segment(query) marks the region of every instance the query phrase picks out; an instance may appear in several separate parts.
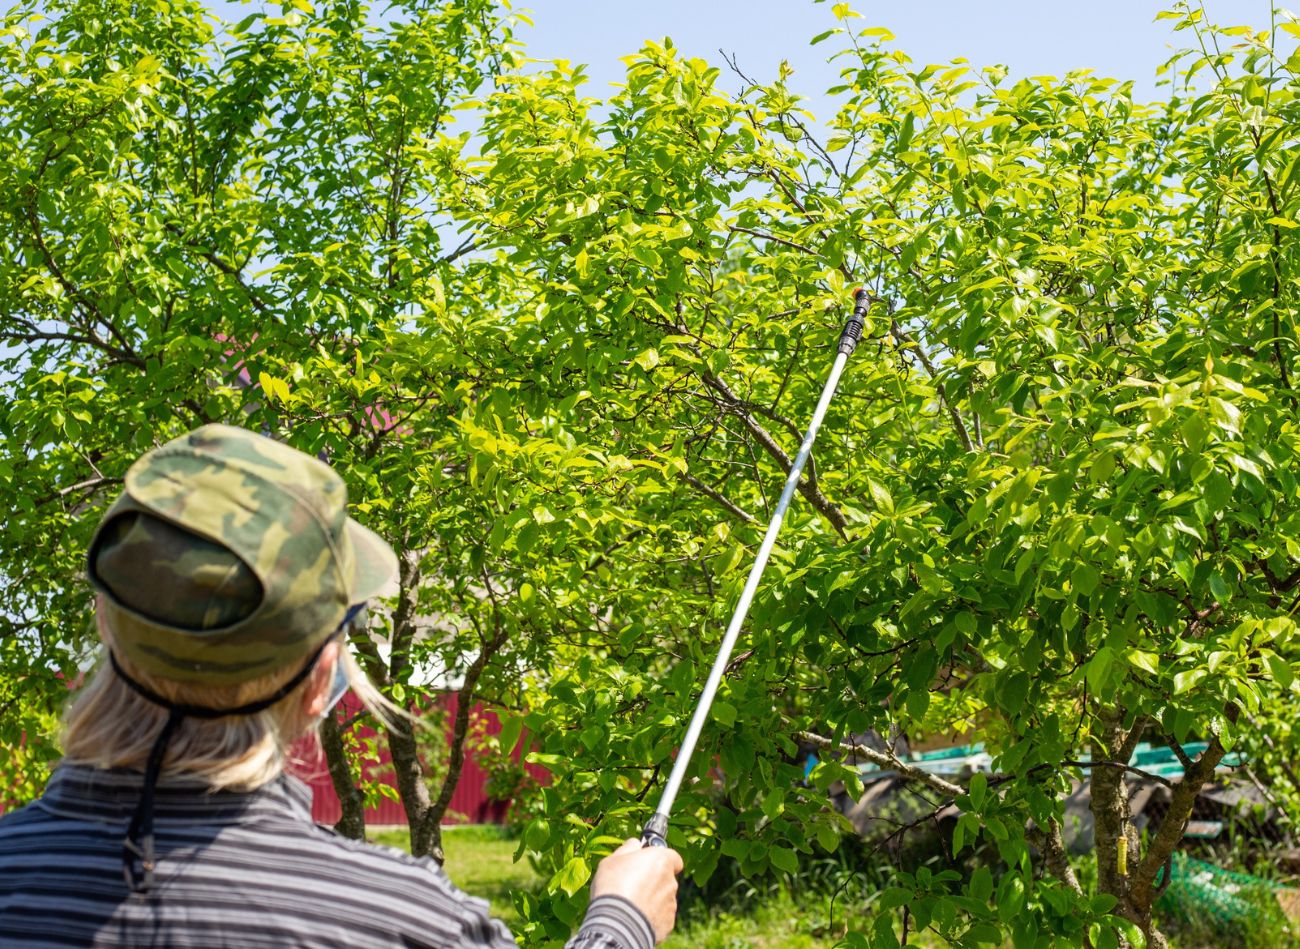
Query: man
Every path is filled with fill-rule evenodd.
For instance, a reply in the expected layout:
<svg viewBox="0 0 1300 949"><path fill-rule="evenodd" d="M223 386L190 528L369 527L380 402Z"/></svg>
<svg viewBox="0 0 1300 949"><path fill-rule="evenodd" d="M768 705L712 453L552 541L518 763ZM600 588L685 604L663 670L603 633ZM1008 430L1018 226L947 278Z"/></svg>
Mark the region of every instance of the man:
<svg viewBox="0 0 1300 949"><path fill-rule="evenodd" d="M327 464L243 429L210 424L148 453L129 469L123 492L100 523L87 557L106 660L73 699L64 720L64 758L41 799L0 819L0 946L357 947L515 946L505 926L487 916L487 903L458 892L433 861L338 837L310 821L310 793L284 770L290 745L329 713L341 674L380 715L379 698L345 653L346 634L365 602L388 584L397 569L393 552L378 536L347 517L344 484ZM667 936L674 919L678 854L629 841L597 867L586 919L569 946L584 949L646 949Z"/></svg>

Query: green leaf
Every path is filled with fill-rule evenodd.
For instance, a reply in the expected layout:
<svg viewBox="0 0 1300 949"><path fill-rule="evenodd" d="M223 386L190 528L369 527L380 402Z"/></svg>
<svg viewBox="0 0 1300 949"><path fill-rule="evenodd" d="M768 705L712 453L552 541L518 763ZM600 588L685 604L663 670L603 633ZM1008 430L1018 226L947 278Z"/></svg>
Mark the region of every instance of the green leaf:
<svg viewBox="0 0 1300 949"><path fill-rule="evenodd" d="M734 726L737 716L737 712L734 706L726 701L718 700L713 703L711 710L711 714L712 718L722 725L729 728Z"/></svg>
<svg viewBox="0 0 1300 949"><path fill-rule="evenodd" d="M885 487L873 478L868 477L866 481L873 501L878 509L885 514L893 514L895 510L893 497Z"/></svg>
<svg viewBox="0 0 1300 949"><path fill-rule="evenodd" d="M1173 695L1179 695L1189 691L1209 675L1209 669L1205 667L1200 667L1178 673L1174 676L1173 685Z"/></svg>
<svg viewBox="0 0 1300 949"><path fill-rule="evenodd" d="M1289 689L1295 678L1292 666L1281 657L1274 654L1268 657L1268 663L1271 674L1278 685L1284 689Z"/></svg>
<svg viewBox="0 0 1300 949"><path fill-rule="evenodd" d="M259 375L259 386L268 397L274 401L284 402L290 397L290 391L286 382L263 371Z"/></svg>
<svg viewBox="0 0 1300 949"><path fill-rule="evenodd" d="M1109 647L1103 646L1097 650L1085 667L1085 676L1090 692L1095 695L1102 694L1104 687L1108 680L1113 658L1113 653Z"/></svg>
<svg viewBox="0 0 1300 949"><path fill-rule="evenodd" d="M1017 715L1023 709L1030 685L1030 676L1024 672L1017 672L1002 679L998 694L998 704L1007 712L1012 715Z"/></svg>
<svg viewBox="0 0 1300 949"><path fill-rule="evenodd" d="M768 849L768 857L772 865L778 869L791 874L797 873L799 869L799 863L797 855L792 849L783 846L773 845Z"/></svg>
<svg viewBox="0 0 1300 949"><path fill-rule="evenodd" d="M1071 575L1071 585L1080 595L1087 596L1091 595L1096 589L1100 579L1100 574L1095 567L1085 562L1079 562Z"/></svg>
<svg viewBox="0 0 1300 949"><path fill-rule="evenodd" d="M1026 893L1024 881L1020 876L1014 873L1006 873L998 887L996 904L998 919L1005 924L1015 919L1023 909Z"/></svg>
<svg viewBox="0 0 1300 949"><path fill-rule="evenodd" d="M523 836L526 847L533 851L540 852L546 848L550 840L550 828L546 821L539 818L529 822L525 828Z"/></svg>
<svg viewBox="0 0 1300 949"><path fill-rule="evenodd" d="M1107 893L1095 893L1090 900L1090 908L1092 912L1097 915L1104 915L1110 913L1118 903L1118 899L1114 895Z"/></svg>
<svg viewBox="0 0 1300 949"><path fill-rule="evenodd" d="M501 721L501 729L498 735L498 746L503 754L508 756L512 754L522 734L524 724L522 716L503 714Z"/></svg>
<svg viewBox="0 0 1300 949"><path fill-rule="evenodd" d="M815 833L817 841L823 850L830 852L837 850L841 842L841 835L832 827L823 823L816 826Z"/></svg>
<svg viewBox="0 0 1300 949"><path fill-rule="evenodd" d="M585 859L579 856L573 856L552 879L552 887L559 886L567 895L572 896L585 886L591 875L590 869Z"/></svg>
<svg viewBox="0 0 1300 949"><path fill-rule="evenodd" d="M1135 667L1151 674L1157 674L1159 670L1159 655L1134 648L1129 650L1126 655L1130 664Z"/></svg>
<svg viewBox="0 0 1300 949"><path fill-rule="evenodd" d="M1103 452L1096 457L1091 466L1089 473L1089 479L1094 484L1105 482L1110 478L1116 468L1116 458L1112 452Z"/></svg>
<svg viewBox="0 0 1300 949"><path fill-rule="evenodd" d="M775 820L785 811L785 791L781 788L774 788L765 795L761 803L761 810L769 820Z"/></svg>

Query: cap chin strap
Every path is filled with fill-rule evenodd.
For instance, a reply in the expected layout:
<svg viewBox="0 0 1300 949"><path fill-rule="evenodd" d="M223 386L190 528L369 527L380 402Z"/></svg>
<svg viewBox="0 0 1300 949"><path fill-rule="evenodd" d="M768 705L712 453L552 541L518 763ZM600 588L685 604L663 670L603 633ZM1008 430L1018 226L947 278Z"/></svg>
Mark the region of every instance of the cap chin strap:
<svg viewBox="0 0 1300 949"><path fill-rule="evenodd" d="M132 816L123 845L123 871L128 887L134 892L146 892L152 888L156 863L156 852L153 828L153 805L156 785L169 744L183 718L210 720L230 716L256 714L274 705L290 694L310 675L326 645L337 637L364 607L364 603L351 606L335 632L320 645L295 675L267 697L232 708L216 708L172 702L125 673L112 648L108 649L111 666L117 676L146 701L168 710L169 714L151 749L146 766L140 799ZM135 864L138 859L141 872L137 873Z"/></svg>

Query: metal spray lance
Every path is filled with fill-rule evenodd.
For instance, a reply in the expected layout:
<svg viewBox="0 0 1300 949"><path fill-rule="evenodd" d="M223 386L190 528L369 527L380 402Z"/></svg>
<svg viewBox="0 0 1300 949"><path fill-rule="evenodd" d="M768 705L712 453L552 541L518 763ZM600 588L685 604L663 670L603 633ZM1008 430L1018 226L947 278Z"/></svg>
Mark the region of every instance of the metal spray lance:
<svg viewBox="0 0 1300 949"><path fill-rule="evenodd" d="M725 633L717 655L701 693L655 812L643 827L642 840L644 846L664 846L670 813L703 726L707 720L716 693L767 563L821 423L834 394L848 358L855 350L862 335L872 297L859 287L854 293L854 308L839 338L836 357L798 452L791 466L780 498Z"/></svg>

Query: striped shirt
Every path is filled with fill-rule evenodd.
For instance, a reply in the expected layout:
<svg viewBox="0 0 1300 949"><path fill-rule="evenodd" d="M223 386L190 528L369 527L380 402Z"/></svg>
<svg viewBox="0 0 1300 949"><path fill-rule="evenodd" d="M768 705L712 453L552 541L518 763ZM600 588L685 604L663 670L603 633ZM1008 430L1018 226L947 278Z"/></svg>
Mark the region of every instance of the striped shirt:
<svg viewBox="0 0 1300 949"><path fill-rule="evenodd" d="M195 778L165 778L158 783L154 809L158 859L152 891L131 893L123 877L123 838L142 785L139 773L60 765L41 799L0 819L0 947L178 947L182 949L254 949L261 947L412 947L483 947L514 949L516 943L502 923L489 917L487 902L458 891L433 860L340 837L310 821L310 790L287 774L253 793L211 792ZM606 896L593 901L569 949L651 949L654 933L644 915L624 899Z"/></svg>

